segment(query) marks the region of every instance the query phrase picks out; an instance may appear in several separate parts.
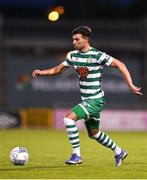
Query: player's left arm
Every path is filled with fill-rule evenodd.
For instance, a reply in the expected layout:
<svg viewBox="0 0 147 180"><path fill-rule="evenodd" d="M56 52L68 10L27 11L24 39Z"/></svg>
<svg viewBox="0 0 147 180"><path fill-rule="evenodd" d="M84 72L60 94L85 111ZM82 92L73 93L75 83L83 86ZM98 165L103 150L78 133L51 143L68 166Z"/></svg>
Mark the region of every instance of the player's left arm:
<svg viewBox="0 0 147 180"><path fill-rule="evenodd" d="M134 93L138 95L142 95L144 94L140 91L141 89L141 87L138 87L134 85L129 71L125 64L122 62L114 58L113 59L113 60L110 66L113 67L118 68L121 73L123 76L125 80L128 85L129 89Z"/></svg>

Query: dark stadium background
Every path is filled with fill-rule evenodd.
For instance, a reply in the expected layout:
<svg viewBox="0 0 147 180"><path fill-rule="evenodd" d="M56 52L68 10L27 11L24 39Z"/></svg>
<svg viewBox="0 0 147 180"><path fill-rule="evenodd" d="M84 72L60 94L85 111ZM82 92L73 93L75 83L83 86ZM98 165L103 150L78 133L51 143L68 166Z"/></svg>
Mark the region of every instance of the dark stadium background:
<svg viewBox="0 0 147 180"><path fill-rule="evenodd" d="M47 68L59 64L65 57L67 52L72 50L72 42L71 31L76 27L80 25L87 25L91 27L93 32L92 43L96 48L109 54L125 62L129 69L136 85L141 86L144 96L140 97L134 95L130 93L121 76L117 71L113 71L109 68L105 68L102 85L106 95L106 109L118 110L130 110L135 111L137 110L146 111L147 105L147 23L147 2L143 0L94 0L90 1L78 0L71 1L67 0L0 0L0 86L0 113L20 114L21 109L30 108L50 108L54 109L59 108L70 108L80 101L78 82L72 68L60 76L52 77L41 77L36 80L31 78L31 70ZM53 22L48 20L48 13L58 7L62 7L64 11L60 16L58 20Z"/></svg>

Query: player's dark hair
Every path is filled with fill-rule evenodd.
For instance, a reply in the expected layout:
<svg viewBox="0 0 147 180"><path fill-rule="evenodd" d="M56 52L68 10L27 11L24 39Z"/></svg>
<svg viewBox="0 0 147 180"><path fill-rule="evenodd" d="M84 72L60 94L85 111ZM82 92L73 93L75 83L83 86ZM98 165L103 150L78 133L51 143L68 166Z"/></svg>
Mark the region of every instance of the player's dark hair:
<svg viewBox="0 0 147 180"><path fill-rule="evenodd" d="M79 34L80 34L86 37L91 38L92 33L91 29L87 26L80 26L76 28L72 31L72 35Z"/></svg>

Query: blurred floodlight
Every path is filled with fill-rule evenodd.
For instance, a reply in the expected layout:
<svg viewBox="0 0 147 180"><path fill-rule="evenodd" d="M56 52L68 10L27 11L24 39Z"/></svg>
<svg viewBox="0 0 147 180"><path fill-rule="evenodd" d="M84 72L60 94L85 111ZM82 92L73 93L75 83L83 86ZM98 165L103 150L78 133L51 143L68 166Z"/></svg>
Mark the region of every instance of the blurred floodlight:
<svg viewBox="0 0 147 180"><path fill-rule="evenodd" d="M56 11L51 11L48 15L48 19L51 21L55 21L59 19L59 13Z"/></svg>

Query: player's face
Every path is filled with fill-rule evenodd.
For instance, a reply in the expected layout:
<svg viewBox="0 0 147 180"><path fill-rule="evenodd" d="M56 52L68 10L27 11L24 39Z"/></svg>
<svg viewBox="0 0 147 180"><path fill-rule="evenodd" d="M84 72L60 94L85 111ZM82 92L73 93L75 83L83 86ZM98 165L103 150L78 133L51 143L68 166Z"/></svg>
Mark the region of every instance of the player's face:
<svg viewBox="0 0 147 180"><path fill-rule="evenodd" d="M80 34L77 34L73 35L73 45L75 49L80 50L84 49L87 42L87 38L84 37Z"/></svg>

